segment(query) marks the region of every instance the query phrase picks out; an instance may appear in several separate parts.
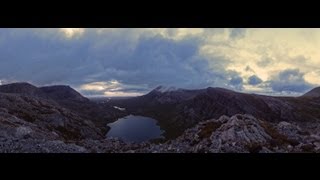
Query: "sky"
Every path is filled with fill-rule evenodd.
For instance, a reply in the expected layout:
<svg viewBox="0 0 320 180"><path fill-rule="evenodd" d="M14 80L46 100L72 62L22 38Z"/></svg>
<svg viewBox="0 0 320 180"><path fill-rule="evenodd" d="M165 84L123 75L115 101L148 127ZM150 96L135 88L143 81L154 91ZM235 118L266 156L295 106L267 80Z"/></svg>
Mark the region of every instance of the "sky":
<svg viewBox="0 0 320 180"><path fill-rule="evenodd" d="M109 28L105 29L83 28L44 28L38 29L28 28L24 29L0 28L0 84L4 84L16 82L28 82L38 86L59 85L69 85L77 90L85 96L136 96L144 94L160 85L191 89L197 89L209 87L221 87L241 92L274 95L300 95L311 89L320 85L320 29L280 29L262 28L258 29L228 28L205 29L201 28L132 28L126 29Z"/></svg>

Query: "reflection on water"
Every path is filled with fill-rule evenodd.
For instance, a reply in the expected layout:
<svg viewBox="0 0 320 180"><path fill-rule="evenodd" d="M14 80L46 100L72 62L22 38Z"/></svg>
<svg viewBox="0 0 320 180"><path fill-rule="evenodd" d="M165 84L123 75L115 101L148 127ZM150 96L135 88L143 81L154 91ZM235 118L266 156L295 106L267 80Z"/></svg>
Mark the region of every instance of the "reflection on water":
<svg viewBox="0 0 320 180"><path fill-rule="evenodd" d="M117 137L123 139L124 141L131 142L140 142L158 138L162 138L162 135L164 131L160 129L160 127L156 124L157 122L156 120L148 117L130 115L123 118L121 118L114 122L107 125L111 128L110 130L107 134L108 137Z"/></svg>

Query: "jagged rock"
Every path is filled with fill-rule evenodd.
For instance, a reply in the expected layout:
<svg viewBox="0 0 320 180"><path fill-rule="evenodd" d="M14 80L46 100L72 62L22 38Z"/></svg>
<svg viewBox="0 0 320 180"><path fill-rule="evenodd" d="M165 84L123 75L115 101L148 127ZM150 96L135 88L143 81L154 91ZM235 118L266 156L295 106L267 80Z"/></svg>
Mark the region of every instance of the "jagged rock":
<svg viewBox="0 0 320 180"><path fill-rule="evenodd" d="M15 136L18 138L23 138L27 136L28 135L33 132L31 128L29 127L25 127L21 126L17 128L16 127L16 131Z"/></svg>
<svg viewBox="0 0 320 180"><path fill-rule="evenodd" d="M219 128L214 132L210 138L212 142L211 148L218 149L215 151L222 152L249 152L255 148L261 147L268 142L271 138L260 125L258 120L252 116L248 115L235 115L230 118L230 120L225 123Z"/></svg>
<svg viewBox="0 0 320 180"><path fill-rule="evenodd" d="M298 152L317 152L319 144L315 143L312 139L309 133L300 133L305 131L298 126L287 122L271 123L257 119L251 115L242 114L238 114L231 117L223 116L218 119L213 119L201 122L193 128L188 129L180 136L174 140L169 141L160 145L149 144L151 145L142 147L142 152L159 152L206 153L219 153L223 152L232 153L270 153L275 152L279 153Z"/></svg>
<svg viewBox="0 0 320 180"><path fill-rule="evenodd" d="M314 142L313 145L315 146L315 150L318 151L320 150L320 142Z"/></svg>
<svg viewBox="0 0 320 180"><path fill-rule="evenodd" d="M56 114L51 114L43 120L49 123L54 127L57 128L61 127L65 127L66 117L62 116L61 114L55 113Z"/></svg>
<svg viewBox="0 0 320 180"><path fill-rule="evenodd" d="M265 147L261 147L263 148L258 152L261 153L272 153L274 152L269 149Z"/></svg>
<svg viewBox="0 0 320 180"><path fill-rule="evenodd" d="M0 113L8 113L8 110L5 108L0 108Z"/></svg>
<svg viewBox="0 0 320 180"><path fill-rule="evenodd" d="M290 138L292 138L296 139L298 135L299 132L301 132L301 128L288 122L285 122L283 121L279 123L276 128L277 128L278 131L284 135Z"/></svg>

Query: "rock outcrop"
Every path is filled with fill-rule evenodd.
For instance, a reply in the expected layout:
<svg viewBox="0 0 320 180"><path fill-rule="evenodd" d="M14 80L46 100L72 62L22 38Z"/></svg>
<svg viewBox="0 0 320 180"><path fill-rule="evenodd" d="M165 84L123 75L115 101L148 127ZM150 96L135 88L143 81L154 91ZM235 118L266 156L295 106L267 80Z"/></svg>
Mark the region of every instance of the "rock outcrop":
<svg viewBox="0 0 320 180"><path fill-rule="evenodd" d="M320 152L320 146L319 148L320 139L315 134L310 134L307 130L303 130L298 126L294 124L286 122L272 123L257 119L250 115L244 115L238 114L231 117L223 116L218 119L213 119L206 121L200 123L193 128L187 130L180 136L177 139L169 141L163 144L146 146L138 150L138 152L164 153L270 153L274 152L281 153L308 152Z"/></svg>

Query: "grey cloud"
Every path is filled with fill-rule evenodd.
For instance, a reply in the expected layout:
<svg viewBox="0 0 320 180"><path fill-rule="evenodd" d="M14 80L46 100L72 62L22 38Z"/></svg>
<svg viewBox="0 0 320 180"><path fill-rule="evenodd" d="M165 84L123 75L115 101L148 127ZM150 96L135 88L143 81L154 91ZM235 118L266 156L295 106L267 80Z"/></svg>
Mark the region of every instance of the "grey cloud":
<svg viewBox="0 0 320 180"><path fill-rule="evenodd" d="M248 84L253 85L257 85L261 83L262 83L262 81L258 76L254 75L253 75L251 76L250 76L248 80Z"/></svg>
<svg viewBox="0 0 320 180"><path fill-rule="evenodd" d="M230 80L230 84L233 85L238 85L242 83L243 83L243 79L240 77L234 77Z"/></svg>
<svg viewBox="0 0 320 180"><path fill-rule="evenodd" d="M296 63L300 63L303 64L307 62L308 58L302 55L298 55L298 56L292 58L291 61Z"/></svg>
<svg viewBox="0 0 320 180"><path fill-rule="evenodd" d="M255 72L250 66L246 66L245 71L255 73Z"/></svg>
<svg viewBox="0 0 320 180"><path fill-rule="evenodd" d="M27 81L38 85L67 84L76 87L93 82L105 82L113 80L117 80L123 84L140 86L144 88L138 88L122 87L121 91L144 91L149 88L153 88L159 85L170 85L187 88L201 88L209 86L221 86L226 82L229 75L224 69L224 63L225 59L218 57L214 58L213 66L209 66L207 59L198 55L200 40L193 38L187 38L183 40L176 41L164 38L158 35L142 35L139 37L133 34L139 30L120 29L119 31L113 31L107 30L100 33L93 29L86 30L82 36L72 39L67 39L56 29L47 29L43 30L35 29L0 29L0 79L10 82L15 81ZM104 93L102 92L86 92L89 93Z"/></svg>
<svg viewBox="0 0 320 180"><path fill-rule="evenodd" d="M243 88L243 79L244 78L240 77L238 73L234 71L229 71L227 75L225 76L229 76L227 77L231 78L228 83L230 85L231 89L240 90L244 89Z"/></svg>
<svg viewBox="0 0 320 180"><path fill-rule="evenodd" d="M256 63L259 67L265 67L269 65L273 62L273 59L269 57L263 56L265 57L260 58L262 59Z"/></svg>
<svg viewBox="0 0 320 180"><path fill-rule="evenodd" d="M298 69L288 69L278 73L271 81L269 81L271 87L274 91L281 92L287 92L285 91L292 92L297 92L301 93L305 92L310 89L314 87L315 86L305 81L304 77L304 73L300 72L300 70Z"/></svg>
<svg viewBox="0 0 320 180"><path fill-rule="evenodd" d="M229 33L230 38L234 39L238 38L242 38L245 37L247 30L244 28L233 28L231 29L230 30L230 35Z"/></svg>

